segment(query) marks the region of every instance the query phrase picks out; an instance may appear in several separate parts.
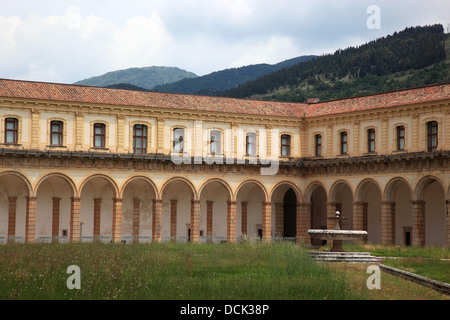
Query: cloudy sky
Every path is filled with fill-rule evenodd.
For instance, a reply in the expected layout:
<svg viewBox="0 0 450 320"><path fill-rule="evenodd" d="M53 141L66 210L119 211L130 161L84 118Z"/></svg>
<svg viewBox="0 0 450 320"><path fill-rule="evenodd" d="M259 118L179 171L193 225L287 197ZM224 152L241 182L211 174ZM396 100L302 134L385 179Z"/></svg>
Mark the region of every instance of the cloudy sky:
<svg viewBox="0 0 450 320"><path fill-rule="evenodd" d="M442 0L246 0L34 0L0 0L0 78L70 83L111 71L135 67L158 66L175 66L201 75L228 68L260 63L275 63L302 55L332 53L339 49L360 45L375 39L412 26L442 23L446 31L450 26L450 0Z"/></svg>

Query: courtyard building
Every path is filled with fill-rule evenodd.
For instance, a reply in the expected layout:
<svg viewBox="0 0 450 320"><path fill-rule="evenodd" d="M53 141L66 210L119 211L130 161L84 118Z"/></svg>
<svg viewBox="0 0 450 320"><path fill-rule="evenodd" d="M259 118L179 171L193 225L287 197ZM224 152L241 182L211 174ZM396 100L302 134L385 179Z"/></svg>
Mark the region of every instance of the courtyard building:
<svg viewBox="0 0 450 320"><path fill-rule="evenodd" d="M172 241L200 243L238 242L243 239L282 240L311 245L308 229L334 229L332 217L337 209L345 217L341 229L367 230L369 243L407 246L450 246L450 83L346 99L305 103L290 103L162 93L0 79L0 243L17 242L161 242Z"/></svg>

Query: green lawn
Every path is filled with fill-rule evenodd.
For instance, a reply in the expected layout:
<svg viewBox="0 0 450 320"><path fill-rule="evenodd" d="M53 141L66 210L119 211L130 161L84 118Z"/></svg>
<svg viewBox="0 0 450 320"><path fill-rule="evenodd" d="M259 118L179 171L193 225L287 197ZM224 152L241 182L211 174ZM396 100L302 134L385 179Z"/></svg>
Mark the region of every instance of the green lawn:
<svg viewBox="0 0 450 320"><path fill-rule="evenodd" d="M368 276L365 271L366 265L349 272L341 267L336 268L329 264L318 264L310 259L306 250L291 243L204 244L142 244L136 245L108 244L71 243L67 244L9 244L0 246L0 299L122 299L195 300L309 300L341 300L378 299L367 288L365 282ZM79 266L81 274L81 289L68 290L66 282L71 275L66 272L70 265ZM400 299L404 299L405 294L399 294ZM394 293L390 298L397 299Z"/></svg>

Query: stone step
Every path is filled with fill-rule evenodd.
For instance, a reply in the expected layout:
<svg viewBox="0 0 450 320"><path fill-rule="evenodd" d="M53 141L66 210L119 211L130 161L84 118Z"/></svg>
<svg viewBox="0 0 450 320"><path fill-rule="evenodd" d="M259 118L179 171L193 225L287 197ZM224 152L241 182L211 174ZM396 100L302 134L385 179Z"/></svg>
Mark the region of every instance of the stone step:
<svg viewBox="0 0 450 320"><path fill-rule="evenodd" d="M313 260L320 262L338 262L361 263L380 263L383 259L375 256L371 256L369 252L308 252Z"/></svg>

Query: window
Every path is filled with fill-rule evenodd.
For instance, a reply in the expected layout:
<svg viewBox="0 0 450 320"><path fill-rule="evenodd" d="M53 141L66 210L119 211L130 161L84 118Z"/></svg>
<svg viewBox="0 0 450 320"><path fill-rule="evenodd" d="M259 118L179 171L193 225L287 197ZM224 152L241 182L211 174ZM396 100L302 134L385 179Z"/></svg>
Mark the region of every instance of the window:
<svg viewBox="0 0 450 320"><path fill-rule="evenodd" d="M137 124L133 126L133 149L135 154L146 154L147 152L147 127L148 126L144 125Z"/></svg>
<svg viewBox="0 0 450 320"><path fill-rule="evenodd" d="M282 135L281 138L281 156L284 157L288 157L290 156L291 146L291 136L289 135Z"/></svg>
<svg viewBox="0 0 450 320"><path fill-rule="evenodd" d="M217 130L212 130L210 136L210 153L214 155L215 153L220 154L221 152L221 131Z"/></svg>
<svg viewBox="0 0 450 320"><path fill-rule="evenodd" d="M105 148L105 124L97 123L95 123L94 126L94 140L93 142L94 148Z"/></svg>
<svg viewBox="0 0 450 320"><path fill-rule="evenodd" d="M61 121L51 121L50 126L50 145L53 146L62 146L63 144L63 122Z"/></svg>
<svg viewBox="0 0 450 320"><path fill-rule="evenodd" d="M375 152L375 129L370 129L366 132L368 132L368 152L371 153Z"/></svg>
<svg viewBox="0 0 450 320"><path fill-rule="evenodd" d="M173 151L176 152L183 152L184 146L184 129L182 128L175 128L173 131Z"/></svg>
<svg viewBox="0 0 450 320"><path fill-rule="evenodd" d="M428 152L435 152L437 151L438 141L438 123L435 121L431 121L430 123L429 121L427 125L428 129Z"/></svg>
<svg viewBox="0 0 450 320"><path fill-rule="evenodd" d="M400 150L405 150L405 127L403 126L398 126L397 129L397 150L402 151Z"/></svg>
<svg viewBox="0 0 450 320"><path fill-rule="evenodd" d="M347 132L341 132L340 135L340 151L341 155L347 155L348 151L348 137Z"/></svg>
<svg viewBox="0 0 450 320"><path fill-rule="evenodd" d="M15 118L6 118L5 121L5 143L12 144L17 144L18 142L18 120Z"/></svg>
<svg viewBox="0 0 450 320"><path fill-rule="evenodd" d="M247 133L246 136L246 155L249 156L256 156L256 140L257 138L256 133Z"/></svg>
<svg viewBox="0 0 450 320"><path fill-rule="evenodd" d="M318 135L315 135L315 155L318 157L322 156L322 137L319 133Z"/></svg>

